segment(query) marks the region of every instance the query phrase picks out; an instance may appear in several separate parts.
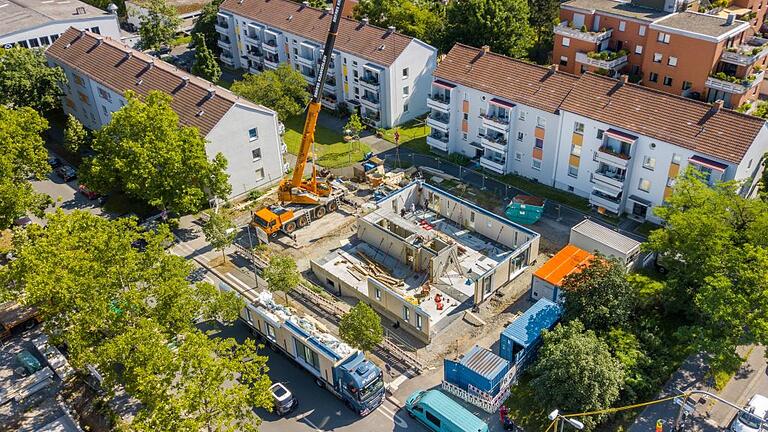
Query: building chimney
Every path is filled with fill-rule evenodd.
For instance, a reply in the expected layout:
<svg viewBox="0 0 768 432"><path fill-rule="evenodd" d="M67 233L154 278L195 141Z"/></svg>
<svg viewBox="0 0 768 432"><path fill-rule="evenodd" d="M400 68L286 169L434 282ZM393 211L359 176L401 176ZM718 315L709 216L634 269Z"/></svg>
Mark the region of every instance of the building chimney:
<svg viewBox="0 0 768 432"><path fill-rule="evenodd" d="M620 82L622 85L627 83L628 81L628 75L626 74L621 74L619 78Z"/></svg>
<svg viewBox="0 0 768 432"><path fill-rule="evenodd" d="M109 3L107 6L107 10L109 14L113 15L117 15L118 10L118 6L117 6L113 3Z"/></svg>
<svg viewBox="0 0 768 432"><path fill-rule="evenodd" d="M490 52L490 47L488 45L484 45L481 47L483 54L486 54Z"/></svg>
<svg viewBox="0 0 768 432"><path fill-rule="evenodd" d="M367 17L365 17L361 19L361 21L364 25L368 25L369 23L369 18Z"/></svg>
<svg viewBox="0 0 768 432"><path fill-rule="evenodd" d="M185 88L189 82L189 77L187 76L183 76L182 79L181 88Z"/></svg>
<svg viewBox="0 0 768 432"><path fill-rule="evenodd" d="M309 7L310 5L309 1L303 1L302 4L302 10L305 7Z"/></svg>
<svg viewBox="0 0 768 432"><path fill-rule="evenodd" d="M712 109L716 112L718 112L722 109L724 105L724 101L721 99L717 99L719 100L714 101L712 105Z"/></svg>
<svg viewBox="0 0 768 432"><path fill-rule="evenodd" d="M559 65L557 64L551 64L550 66L550 70L553 72L557 72L559 69Z"/></svg>
<svg viewBox="0 0 768 432"><path fill-rule="evenodd" d="M729 26L733 24L736 18L736 14L734 13L729 13L727 16L725 23L726 26Z"/></svg>
<svg viewBox="0 0 768 432"><path fill-rule="evenodd" d="M388 28L388 32L390 33L394 33L396 31L396 27L394 26L389 26Z"/></svg>

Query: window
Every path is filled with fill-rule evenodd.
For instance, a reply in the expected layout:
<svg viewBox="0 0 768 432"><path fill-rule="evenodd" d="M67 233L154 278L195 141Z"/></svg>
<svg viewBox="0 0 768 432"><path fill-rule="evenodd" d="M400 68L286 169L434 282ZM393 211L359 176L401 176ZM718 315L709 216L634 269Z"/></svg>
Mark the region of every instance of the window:
<svg viewBox="0 0 768 432"><path fill-rule="evenodd" d="M422 327L422 316L417 314L416 317L416 327L419 329L423 328Z"/></svg>
<svg viewBox="0 0 768 432"><path fill-rule="evenodd" d="M653 60L654 63L661 63L663 56L661 53L654 53Z"/></svg>
<svg viewBox="0 0 768 432"><path fill-rule="evenodd" d="M666 86L671 86L673 81L671 77L667 76L665 76L663 80L663 84Z"/></svg>
<svg viewBox="0 0 768 432"><path fill-rule="evenodd" d="M522 132L518 132L517 136L517 140L519 141L523 141L524 135L524 133Z"/></svg>
<svg viewBox="0 0 768 432"><path fill-rule="evenodd" d="M25 48L29 48L28 42L25 40L21 40L23 41L19 41L18 44L19 45Z"/></svg>
<svg viewBox="0 0 768 432"><path fill-rule="evenodd" d="M431 423L438 428L441 428L440 424L441 424L440 420L429 411L427 410L425 413L426 419Z"/></svg>
<svg viewBox="0 0 768 432"><path fill-rule="evenodd" d="M359 76L359 74L357 70L353 70L353 78L357 79Z"/></svg>
<svg viewBox="0 0 768 432"><path fill-rule="evenodd" d="M295 339L294 340L296 349L298 357L302 359L305 363L311 366L317 370L319 370L319 362L318 355L308 347L302 343Z"/></svg>
<svg viewBox="0 0 768 432"><path fill-rule="evenodd" d="M521 161L522 157L522 153L520 152L516 152L515 155L515 160L517 161Z"/></svg>
<svg viewBox="0 0 768 432"><path fill-rule="evenodd" d="M620 21L619 26L619 31L625 31L626 23L625 21Z"/></svg>
<svg viewBox="0 0 768 432"><path fill-rule="evenodd" d="M45 46L50 45L50 41L48 37L47 36L43 36L40 38L40 42L42 46Z"/></svg>
<svg viewBox="0 0 768 432"><path fill-rule="evenodd" d="M537 127L544 128L546 124L546 120L542 117L537 117Z"/></svg>
<svg viewBox="0 0 768 432"><path fill-rule="evenodd" d="M402 71L402 78L408 78L409 74L409 68L404 68Z"/></svg>
<svg viewBox="0 0 768 432"><path fill-rule="evenodd" d="M463 113L463 120L468 120L469 116L469 114L467 113Z"/></svg>
<svg viewBox="0 0 768 432"><path fill-rule="evenodd" d="M644 192L648 192L651 188L651 184L650 180L641 178L638 187L638 189Z"/></svg>
<svg viewBox="0 0 768 432"><path fill-rule="evenodd" d="M526 117L526 116L525 112L521 110L519 113L519 120L524 121L525 121Z"/></svg>
<svg viewBox="0 0 768 432"><path fill-rule="evenodd" d="M640 26L638 30L638 32L640 36L644 36L646 32L646 26Z"/></svg>
<svg viewBox="0 0 768 432"><path fill-rule="evenodd" d="M409 86L404 86L402 90L403 92L403 96L408 96L409 94Z"/></svg>
<svg viewBox="0 0 768 432"><path fill-rule="evenodd" d="M111 101L111 95L105 89L99 88L98 89L98 93L101 98L108 101Z"/></svg>
<svg viewBox="0 0 768 432"><path fill-rule="evenodd" d="M107 108L107 107L102 105L102 110L105 117L109 117L110 114Z"/></svg>
<svg viewBox="0 0 768 432"><path fill-rule="evenodd" d="M649 75L649 81L652 82L658 82L658 74L654 72L650 72Z"/></svg>
<svg viewBox="0 0 768 432"><path fill-rule="evenodd" d="M252 157L253 161L257 161L261 159L262 157L262 153L260 148L257 148L252 150Z"/></svg>
<svg viewBox="0 0 768 432"><path fill-rule="evenodd" d="M260 168L256 170L255 171L256 180L262 180L264 177L264 169L262 168Z"/></svg>
<svg viewBox="0 0 768 432"><path fill-rule="evenodd" d="M267 336L274 340L275 338L276 340L276 335L274 327L268 323L265 322L266 332L267 332Z"/></svg>
<svg viewBox="0 0 768 432"><path fill-rule="evenodd" d="M92 32L98 34L100 34L100 30L98 26L97 27L93 27L89 30Z"/></svg>
<svg viewBox="0 0 768 432"><path fill-rule="evenodd" d="M682 88L682 90L688 90L692 87L692 83L688 81L683 81Z"/></svg>
<svg viewBox="0 0 768 432"><path fill-rule="evenodd" d="M381 292L379 288L375 288L375 296L376 300L381 300Z"/></svg>
<svg viewBox="0 0 768 432"><path fill-rule="evenodd" d="M574 122L574 133L583 134L584 132L584 124L579 122Z"/></svg>
<svg viewBox="0 0 768 432"><path fill-rule="evenodd" d="M403 106L403 112L408 112L409 108L408 102L407 104L406 102Z"/></svg>
<svg viewBox="0 0 768 432"><path fill-rule="evenodd" d="M359 87L354 87L354 93L355 95L359 95Z"/></svg>
<svg viewBox="0 0 768 432"><path fill-rule="evenodd" d="M569 165L568 170L568 176L575 178L579 177L578 176L578 166Z"/></svg>
<svg viewBox="0 0 768 432"><path fill-rule="evenodd" d="M566 56L562 56L561 55L559 64L562 66L567 66L568 64L568 57Z"/></svg>
<svg viewBox="0 0 768 432"><path fill-rule="evenodd" d="M353 67L357 67L358 66L358 62L357 61L353 61L352 63Z"/></svg>
<svg viewBox="0 0 768 432"><path fill-rule="evenodd" d="M403 309L402 316L405 321L409 321L410 314L410 310L407 306L403 306Z"/></svg>
<svg viewBox="0 0 768 432"><path fill-rule="evenodd" d="M635 48L635 54L642 54L643 50L643 46L641 45L636 45Z"/></svg>
<svg viewBox="0 0 768 432"><path fill-rule="evenodd" d="M294 55L297 56L298 56L298 48L294 47L293 50ZM294 42L295 44L295 41Z"/></svg>
<svg viewBox="0 0 768 432"><path fill-rule="evenodd" d="M677 61L678 61L677 57L673 57L671 55L668 59L668 65L673 67L677 66Z"/></svg>
<svg viewBox="0 0 768 432"><path fill-rule="evenodd" d="M675 164L679 165L681 162L681 155L677 154L673 154L672 161L673 164Z"/></svg>
<svg viewBox="0 0 768 432"><path fill-rule="evenodd" d="M50 38L52 43L56 41L59 37L59 35L55 34L51 35L50 34Z"/></svg>
<svg viewBox="0 0 768 432"><path fill-rule="evenodd" d="M532 168L535 170L540 170L541 168L541 160L535 159L533 159L532 164Z"/></svg>
<svg viewBox="0 0 768 432"><path fill-rule="evenodd" d="M258 129L256 128L252 128L248 130L249 137L249 141L253 141L257 139L258 139Z"/></svg>
<svg viewBox="0 0 768 432"><path fill-rule="evenodd" d="M468 135L467 133L463 133L462 136L462 140L464 141L468 141Z"/></svg>
<svg viewBox="0 0 768 432"><path fill-rule="evenodd" d="M570 45L570 38L564 37L562 39L562 46L567 47L571 46Z"/></svg>
<svg viewBox="0 0 768 432"><path fill-rule="evenodd" d="M659 32L658 36L657 37L657 41L662 43L669 44L670 42L670 34Z"/></svg>
<svg viewBox="0 0 768 432"><path fill-rule="evenodd" d="M580 157L581 155L582 146L580 145L572 145L571 151L571 155L578 156Z"/></svg>
<svg viewBox="0 0 768 432"><path fill-rule="evenodd" d="M535 148L543 149L543 140L538 138L536 138L535 141Z"/></svg>
<svg viewBox="0 0 768 432"><path fill-rule="evenodd" d="M649 156L645 156L643 162L643 167L652 171L655 169L655 165L656 163L655 158Z"/></svg>
<svg viewBox="0 0 768 432"><path fill-rule="evenodd" d="M36 39L31 39L28 41L31 48L34 48L39 47L39 43L38 39L34 38Z"/></svg>

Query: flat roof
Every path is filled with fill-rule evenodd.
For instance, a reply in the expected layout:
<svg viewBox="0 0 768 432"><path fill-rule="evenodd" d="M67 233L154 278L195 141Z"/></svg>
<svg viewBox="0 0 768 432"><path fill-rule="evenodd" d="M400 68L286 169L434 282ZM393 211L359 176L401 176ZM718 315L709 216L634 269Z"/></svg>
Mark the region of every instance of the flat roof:
<svg viewBox="0 0 768 432"><path fill-rule="evenodd" d="M172 7L176 10L178 14L184 14L200 10L205 6L208 2L204 0L166 0L166 4ZM140 6L144 6L150 3L150 0L126 0L126 4L130 3L136 5Z"/></svg>
<svg viewBox="0 0 768 432"><path fill-rule="evenodd" d="M560 318L562 311L560 306L547 299L542 298L529 308L505 329L502 334L517 343L525 347L530 346L538 340L543 330L551 328Z"/></svg>
<svg viewBox="0 0 768 432"><path fill-rule="evenodd" d="M712 15L689 11L684 11L667 16L655 22L653 26L655 28L665 27L671 29L683 31L717 38L741 29L745 30L750 26L747 22L735 20L730 24L726 24L728 19L717 15Z"/></svg>
<svg viewBox="0 0 768 432"><path fill-rule="evenodd" d="M563 281L566 277L590 262L592 258L594 258L592 254L569 243L563 248L534 273L534 276L546 281L553 285L560 287Z"/></svg>
<svg viewBox="0 0 768 432"><path fill-rule="evenodd" d="M448 396L438 390L428 390L423 393L421 397L420 402L435 411L438 411L460 430L465 431L479 431L487 429L487 424L472 414L467 410Z"/></svg>
<svg viewBox="0 0 768 432"><path fill-rule="evenodd" d="M0 34L9 34L17 31L35 27L54 21L70 20L105 16L110 15L105 11L78 0L0 0Z"/></svg>
<svg viewBox="0 0 768 432"><path fill-rule="evenodd" d="M568 7L591 11L598 11L645 21L651 22L670 13L650 8L634 5L629 2L625 2L610 0L571 0L561 4L568 9Z"/></svg>
<svg viewBox="0 0 768 432"><path fill-rule="evenodd" d="M629 254L639 248L641 243L614 230L604 226L589 219L588 218L571 228L571 231L579 233L615 250L619 251L625 254Z"/></svg>
<svg viewBox="0 0 768 432"><path fill-rule="evenodd" d="M494 380L504 373L506 368L509 364L509 362L486 348L476 345L460 359L460 364L489 380Z"/></svg>

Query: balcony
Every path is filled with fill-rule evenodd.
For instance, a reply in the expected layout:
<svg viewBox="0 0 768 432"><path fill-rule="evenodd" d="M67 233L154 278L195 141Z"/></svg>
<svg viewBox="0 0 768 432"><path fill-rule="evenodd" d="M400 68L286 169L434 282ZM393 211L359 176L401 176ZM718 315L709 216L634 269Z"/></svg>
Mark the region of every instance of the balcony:
<svg viewBox="0 0 768 432"><path fill-rule="evenodd" d="M246 51L246 56L252 59L253 60L258 61L259 61L259 63L264 56L264 52L257 48L249 47L247 53Z"/></svg>
<svg viewBox="0 0 768 432"><path fill-rule="evenodd" d="M229 34L229 23L226 21L217 20L214 26L216 32L218 33L225 34Z"/></svg>
<svg viewBox="0 0 768 432"><path fill-rule="evenodd" d="M361 97L361 102L362 104L373 108L377 110L379 106L380 102L378 97L371 95L368 92Z"/></svg>
<svg viewBox="0 0 768 432"><path fill-rule="evenodd" d="M365 73L360 79L360 83L362 87L377 92L380 86L380 82L378 76L371 74Z"/></svg>
<svg viewBox="0 0 768 432"><path fill-rule="evenodd" d="M234 66L234 60L232 54L228 51L222 51L221 55L220 56L220 60L224 63L230 66Z"/></svg>
<svg viewBox="0 0 768 432"><path fill-rule="evenodd" d="M277 40L274 38L273 38L265 40L262 44L262 48L266 51L275 54L277 54Z"/></svg>
<svg viewBox="0 0 768 432"><path fill-rule="evenodd" d="M428 126L437 129L447 132L449 128L450 116L447 114L442 113L438 111L432 111L428 117L426 122Z"/></svg>
<svg viewBox="0 0 768 432"><path fill-rule="evenodd" d="M595 153L595 161L606 163L626 170L631 157L627 152L618 151L610 145L604 144Z"/></svg>
<svg viewBox="0 0 768 432"><path fill-rule="evenodd" d="M507 115L503 115L501 116L494 113L489 113L481 115L482 119L482 123L484 127L488 127L506 133L510 130L510 117Z"/></svg>
<svg viewBox="0 0 768 432"><path fill-rule="evenodd" d="M221 48L225 50L227 50L231 49L231 42L229 38L225 38L218 38L217 41L217 45Z"/></svg>
<svg viewBox="0 0 768 432"><path fill-rule="evenodd" d="M314 64L314 60L311 53L302 52L300 51L299 55L297 55L296 59L298 64L304 65L308 67L313 67Z"/></svg>
<svg viewBox="0 0 768 432"><path fill-rule="evenodd" d="M444 112L449 112L450 108L450 98L444 94L437 94L433 93L428 96L427 103L427 107L434 109Z"/></svg>
<svg viewBox="0 0 768 432"><path fill-rule="evenodd" d="M625 176L612 173L608 171L598 171L593 173L593 180L596 182L601 183L621 191L624 186Z"/></svg>
<svg viewBox="0 0 768 432"><path fill-rule="evenodd" d="M279 65L279 60L275 55L274 57L270 56L265 56L264 59L264 66L271 69L276 69Z"/></svg>
<svg viewBox="0 0 768 432"><path fill-rule="evenodd" d="M334 90L336 89L337 81L335 76L328 76L324 84L324 87L330 90Z"/></svg>
<svg viewBox="0 0 768 432"><path fill-rule="evenodd" d="M605 51L584 53L582 52L577 52L575 57L576 62L602 69L611 70L619 69L627 63L627 50L621 50L617 52L606 50Z"/></svg>
<svg viewBox="0 0 768 432"><path fill-rule="evenodd" d="M595 206L604 208L610 212L617 214L619 213L621 205L621 199L617 197L611 197L606 194L601 192L597 190L593 190L590 196L590 204Z"/></svg>
<svg viewBox="0 0 768 432"><path fill-rule="evenodd" d="M365 111L361 117L361 120L363 123L372 127L377 127L377 128L381 126L381 120L380 115L378 111Z"/></svg>
<svg viewBox="0 0 768 432"><path fill-rule="evenodd" d="M337 99L335 95L324 94L322 98L321 102L324 107L334 110L337 108Z"/></svg>
<svg viewBox="0 0 768 432"><path fill-rule="evenodd" d="M729 48L723 51L721 55L720 60L727 63L735 64L741 66L749 66L755 63L767 55L768 55L768 39L766 39L755 37L750 40L744 45L737 47Z"/></svg>
<svg viewBox="0 0 768 432"><path fill-rule="evenodd" d="M431 133L433 134L428 135L426 141L429 146L443 151L448 152L449 136L446 134Z"/></svg>
<svg viewBox="0 0 768 432"><path fill-rule="evenodd" d="M491 159L484 156L480 158L480 165L484 168L488 169L494 172L501 174L505 174L505 161L502 159Z"/></svg>
<svg viewBox="0 0 768 432"><path fill-rule="evenodd" d="M245 39L247 43L253 44L257 46L261 46L261 40L260 36L256 33L246 33Z"/></svg>
<svg viewBox="0 0 768 432"><path fill-rule="evenodd" d="M741 78L728 75L722 72L718 72L707 78L705 85L706 87L722 91L733 94L743 94L755 86L761 83L764 77L765 71L760 71L759 73L750 75L745 78Z"/></svg>
<svg viewBox="0 0 768 432"><path fill-rule="evenodd" d="M486 148L493 150L500 153L507 153L507 140L505 136L501 134L495 135L489 134L481 136L481 145Z"/></svg>
<svg viewBox="0 0 768 432"><path fill-rule="evenodd" d="M554 33L562 36L585 41L596 44L611 37L612 33L612 29L605 29L599 32L583 31L580 29L569 27L565 21L554 27Z"/></svg>

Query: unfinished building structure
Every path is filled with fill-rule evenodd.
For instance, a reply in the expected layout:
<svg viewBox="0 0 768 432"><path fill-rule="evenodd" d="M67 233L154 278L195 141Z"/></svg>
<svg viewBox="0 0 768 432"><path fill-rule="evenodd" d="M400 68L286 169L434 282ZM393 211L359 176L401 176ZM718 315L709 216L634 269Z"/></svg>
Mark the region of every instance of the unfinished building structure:
<svg viewBox="0 0 768 432"><path fill-rule="evenodd" d="M431 337L461 312L485 301L496 291L522 273L538 256L539 234L422 181L416 181L378 201L372 211L358 218L356 238L327 256L311 262L311 268L319 280L338 295L357 297L426 344Z"/></svg>

